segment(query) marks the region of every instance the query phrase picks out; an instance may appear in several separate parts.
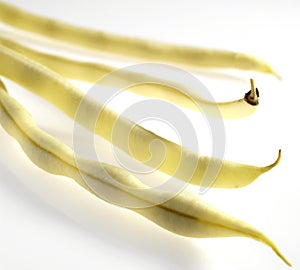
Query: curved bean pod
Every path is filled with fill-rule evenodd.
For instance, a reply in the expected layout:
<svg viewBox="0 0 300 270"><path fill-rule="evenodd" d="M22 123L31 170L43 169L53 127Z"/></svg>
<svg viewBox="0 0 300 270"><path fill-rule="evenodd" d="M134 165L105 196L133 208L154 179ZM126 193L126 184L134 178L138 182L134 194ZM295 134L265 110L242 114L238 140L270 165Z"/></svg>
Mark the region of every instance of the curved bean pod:
<svg viewBox="0 0 300 270"><path fill-rule="evenodd" d="M245 70L250 70L272 74L279 77L269 65L262 60L246 54L228 51L208 49L176 45L116 35L100 31L97 31L79 27L30 13L26 11L8 4L0 2L0 21L17 28L28 31L50 38L87 48L121 55L125 55L150 61L167 62L196 67L233 68Z"/></svg>
<svg viewBox="0 0 300 270"><path fill-rule="evenodd" d="M248 116L254 112L258 103L258 99L254 103L250 101L246 95L243 99L236 100L228 102L221 102L216 104L215 102L209 101L190 93L188 97L175 89L167 86L168 82L166 81L165 86L161 85L146 84L130 87L126 89L135 94L153 98L159 98L192 110L199 111L199 107L192 101L196 101L208 115L217 117L221 116L228 119L244 117ZM46 66L56 72L65 77L76 80L80 80L92 83L94 83L102 77L117 69L117 67L102 64L79 61L38 51L30 48L15 41L0 36L0 44ZM123 79L129 81L140 74L128 71ZM221 115L215 115L215 106L217 105Z"/></svg>
<svg viewBox="0 0 300 270"><path fill-rule="evenodd" d="M220 170L213 183L209 182L209 186L221 188L234 188L246 186L251 183L260 175L276 166L280 159L280 151L276 161L268 166L260 167L233 162L211 157L201 156L190 150L165 139L136 124L106 107L102 110L101 106L93 100L89 99L82 105L84 113L80 118L76 118L76 112L84 97L84 93L60 76L47 68L24 57L4 47L0 47L0 74L14 81L29 90L47 100L71 118L76 120L82 125L93 132L111 142L126 153L132 156L137 160L143 162L151 160L145 164L151 167L157 168L157 164L160 164L159 170L191 184L204 186L207 184L202 181L209 166L221 166ZM116 121L124 133L131 131L126 141L120 136L115 140L112 141L112 136ZM165 158L161 164L161 145L156 144L151 148L152 141L160 140L164 144L165 150ZM101 110L101 114L96 123L88 123L92 115L98 115ZM195 163L197 169L192 168ZM191 180L191 172L193 172Z"/></svg>
<svg viewBox="0 0 300 270"><path fill-rule="evenodd" d="M107 164L102 164L101 168L96 161L85 160L80 168L76 167L75 154L70 148L37 127L29 113L14 99L9 96L1 87L2 83L0 83L0 122L6 132L16 139L32 162L43 169L53 174L62 175L72 178L83 187L95 195L96 195L83 179L83 176L99 183L104 192L109 188L109 192L116 196L123 196L124 202L135 201L149 202L153 206L142 208L132 208L130 209L140 214L162 227L174 233L189 237L225 237L240 236L252 238L269 246L287 265L291 266L290 262L283 256L273 242L261 232L248 224L242 221L232 217L218 210L207 204L194 194L186 190L174 196L169 200L161 204L156 204L157 198L164 196L169 192L149 189L133 176L123 169ZM104 172L105 171L112 175L115 181L111 182Z"/></svg>

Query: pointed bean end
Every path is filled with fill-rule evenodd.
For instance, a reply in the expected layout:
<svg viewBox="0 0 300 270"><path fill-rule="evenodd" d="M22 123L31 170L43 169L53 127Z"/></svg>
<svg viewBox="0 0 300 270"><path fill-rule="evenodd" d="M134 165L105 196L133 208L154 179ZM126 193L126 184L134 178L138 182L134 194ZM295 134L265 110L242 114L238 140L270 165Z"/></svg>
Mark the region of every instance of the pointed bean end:
<svg viewBox="0 0 300 270"><path fill-rule="evenodd" d="M273 243L271 246L272 249L281 260L282 258L282 261L290 267L292 267L292 265L287 259L279 250Z"/></svg>
<svg viewBox="0 0 300 270"><path fill-rule="evenodd" d="M278 73L270 66L268 66L268 73L272 74L274 76L279 80L282 80L282 76Z"/></svg>
<svg viewBox="0 0 300 270"><path fill-rule="evenodd" d="M281 76L277 73L273 71L273 75L279 80L282 80L282 76Z"/></svg>
<svg viewBox="0 0 300 270"><path fill-rule="evenodd" d="M264 168L264 172L268 171L274 167L280 162L281 158L281 153L282 153L281 149L279 149L277 159L271 164L265 167Z"/></svg>
<svg viewBox="0 0 300 270"><path fill-rule="evenodd" d="M274 242L269 239L266 235L262 234L262 235L255 239L262 242L271 248L280 259L286 264L291 267L292 265L287 259L280 251L277 247Z"/></svg>
<svg viewBox="0 0 300 270"><path fill-rule="evenodd" d="M278 156L274 163L270 166L274 167L275 166L280 162L281 158L281 154L282 150L280 149L279 148L278 155Z"/></svg>
<svg viewBox="0 0 300 270"><path fill-rule="evenodd" d="M264 66L263 66L261 71L265 73L271 74L271 75L275 76L278 80L282 80L281 74L280 76L269 64L265 63Z"/></svg>

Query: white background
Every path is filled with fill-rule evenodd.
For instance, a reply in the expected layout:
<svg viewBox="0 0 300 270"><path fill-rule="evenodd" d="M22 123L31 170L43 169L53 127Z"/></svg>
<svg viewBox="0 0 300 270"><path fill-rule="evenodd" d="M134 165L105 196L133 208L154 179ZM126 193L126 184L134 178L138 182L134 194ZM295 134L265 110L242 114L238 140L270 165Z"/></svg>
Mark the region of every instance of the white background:
<svg viewBox="0 0 300 270"><path fill-rule="evenodd" d="M250 223L263 231L273 240L292 263L295 269L300 269L299 248L300 235L299 230L300 222L299 137L298 125L299 109L299 48L300 6L299 1L228 1L164 0L140 1L132 0L122 1L112 0L60 1L14 0L9 2L37 13L80 25L128 35L192 45L242 51L261 57L271 63L284 80L279 81L271 76L247 72L198 72L199 78L209 89L213 89L217 99L229 99L238 97L249 89L249 76L253 77L262 95L260 105L255 114L246 119L226 121L226 158L255 165L266 165L275 159L278 149L282 149L282 160L279 165L246 188L234 190L209 190L202 198L223 210ZM0 269L90 269L94 268L115 269L288 269L271 250L262 244L245 238L211 239L190 239L175 235L162 229L134 213L108 204L90 195L69 179L48 174L33 165L22 152L17 143L0 128ZM18 98L30 110L40 126L58 137L66 143L71 143L72 122L50 106L5 80L8 84L10 93ZM197 114L190 113L191 120L196 124ZM153 124L148 126L154 129L158 127ZM2 27L0 31L8 31ZM199 139L203 141L199 131Z"/></svg>

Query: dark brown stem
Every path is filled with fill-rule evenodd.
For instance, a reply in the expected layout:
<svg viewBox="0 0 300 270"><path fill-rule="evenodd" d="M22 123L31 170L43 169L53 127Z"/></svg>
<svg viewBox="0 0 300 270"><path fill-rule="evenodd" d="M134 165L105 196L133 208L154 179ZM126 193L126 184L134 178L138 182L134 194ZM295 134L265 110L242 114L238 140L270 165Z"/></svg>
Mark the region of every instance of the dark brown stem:
<svg viewBox="0 0 300 270"><path fill-rule="evenodd" d="M259 104L259 98L258 100L259 94L259 92L257 88L256 89L254 85L254 81L251 77L250 82L251 86L251 90L245 94L244 99L245 101L251 105L256 106Z"/></svg>

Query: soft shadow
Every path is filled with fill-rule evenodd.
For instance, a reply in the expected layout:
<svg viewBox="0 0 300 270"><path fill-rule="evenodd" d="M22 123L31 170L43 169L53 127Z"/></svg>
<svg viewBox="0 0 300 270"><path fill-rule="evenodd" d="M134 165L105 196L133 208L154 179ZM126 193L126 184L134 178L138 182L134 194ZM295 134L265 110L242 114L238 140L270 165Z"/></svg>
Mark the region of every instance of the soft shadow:
<svg viewBox="0 0 300 270"><path fill-rule="evenodd" d="M57 177L43 172L34 166L31 166L29 161L21 155L19 147L13 142L2 136L1 145L0 168L1 174L6 176L0 178L0 184L1 188L6 189L10 195L35 208L42 213L46 213L60 222L67 223L66 226L76 226L103 245L110 246L125 253L134 254L140 258L149 258L154 261L165 269L197 269L205 265L204 258L201 258L201 252L193 240L176 235L158 227L144 218L130 211L109 204L91 195L80 187L72 182L63 177ZM17 171L12 172L13 168L18 168Z"/></svg>

